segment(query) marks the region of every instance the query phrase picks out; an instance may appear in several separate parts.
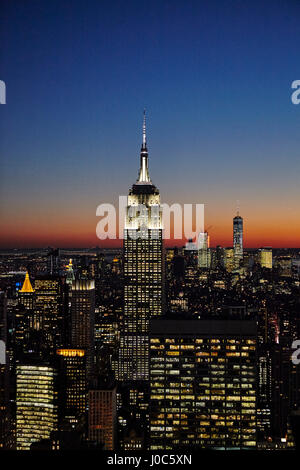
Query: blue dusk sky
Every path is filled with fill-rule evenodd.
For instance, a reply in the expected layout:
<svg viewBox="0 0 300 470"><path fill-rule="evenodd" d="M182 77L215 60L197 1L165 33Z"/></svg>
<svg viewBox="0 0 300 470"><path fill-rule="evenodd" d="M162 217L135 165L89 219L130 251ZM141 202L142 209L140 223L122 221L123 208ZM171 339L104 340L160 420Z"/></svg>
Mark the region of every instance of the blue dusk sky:
<svg viewBox="0 0 300 470"><path fill-rule="evenodd" d="M126 1L74 0L0 0L0 79L6 82L6 105L0 105L0 187L1 247L44 246L83 246L101 244L96 237L96 207L101 203L117 203L118 196L127 194L138 173L143 108L147 110L147 132L150 174L153 182L159 187L163 203L204 203L206 224L210 232L211 244L231 245L232 241L232 222L238 198L245 223L245 246L300 246L300 188L299 181L300 159L300 107L291 103L291 83L300 78L300 1L271 0Z"/></svg>

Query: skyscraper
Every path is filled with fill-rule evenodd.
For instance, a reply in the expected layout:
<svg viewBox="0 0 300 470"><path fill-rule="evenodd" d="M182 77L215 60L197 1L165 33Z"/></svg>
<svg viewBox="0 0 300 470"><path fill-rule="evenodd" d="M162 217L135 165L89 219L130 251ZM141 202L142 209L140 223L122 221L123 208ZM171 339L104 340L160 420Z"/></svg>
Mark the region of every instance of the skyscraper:
<svg viewBox="0 0 300 470"><path fill-rule="evenodd" d="M97 442L103 444L105 450L112 450L115 448L116 430L116 387L112 386L104 389L95 389L89 390L88 397L89 408L88 413L88 419L89 439Z"/></svg>
<svg viewBox="0 0 300 470"><path fill-rule="evenodd" d="M69 263L66 267L66 282L68 285L72 285L72 283L75 279L73 267L72 260L71 258L69 261Z"/></svg>
<svg viewBox="0 0 300 470"><path fill-rule="evenodd" d="M34 290L31 284L28 271L27 273L26 271L25 279L21 289L18 292L19 303L21 303L28 310L33 310L34 304Z"/></svg>
<svg viewBox="0 0 300 470"><path fill-rule="evenodd" d="M159 191L150 180L148 168L148 153L146 141L146 135L145 114L144 113L143 132L143 137L140 158L140 168L137 181L129 191L124 232L123 262L124 288L124 307L120 335L120 344L117 377L120 383L121 406L127 413L127 426L121 439L124 446L128 435L139 436L139 447L147 447L149 420L149 322L151 317L160 317L163 312L163 288L164 278L163 255L163 238Z"/></svg>
<svg viewBox="0 0 300 470"><path fill-rule="evenodd" d="M8 432L9 425L8 408L9 401L8 386L8 374L9 370L7 362L6 352L7 338L7 297L5 292L0 291L0 449L5 448L7 444Z"/></svg>
<svg viewBox="0 0 300 470"><path fill-rule="evenodd" d="M207 232L200 232L198 238L198 264L199 268L206 268L206 269L210 268L211 262L211 254L209 248L209 236Z"/></svg>
<svg viewBox="0 0 300 470"><path fill-rule="evenodd" d="M16 306L14 318L15 322L15 337L16 345L20 350L20 351L24 350L27 341L29 337L29 333L30 329L34 328L34 322L35 296L35 292L30 281L29 274L30 273L26 272L25 279L23 283L22 287L18 292L18 306Z"/></svg>
<svg viewBox="0 0 300 470"><path fill-rule="evenodd" d="M266 247L268 248L263 248L259 249L258 254L258 261L261 267L263 268L272 269L273 262L272 257L272 248Z"/></svg>
<svg viewBox="0 0 300 470"><path fill-rule="evenodd" d="M239 215L239 211L237 211L237 215L233 218L233 240L234 256L234 260L235 268L239 268L240 264L240 262L243 258L243 218Z"/></svg>
<svg viewBox="0 0 300 470"><path fill-rule="evenodd" d="M56 386L57 374L55 368L48 364L36 363L17 365L17 367L16 416L16 428L17 450L30 450L31 444L49 438L52 431L57 429L58 414L57 401L57 384Z"/></svg>
<svg viewBox="0 0 300 470"><path fill-rule="evenodd" d="M94 352L94 327L95 305L95 286L93 280L77 280L72 282L71 291L71 337L72 347L86 350L87 360L87 367L88 373L89 375L92 371Z"/></svg>
<svg viewBox="0 0 300 470"><path fill-rule="evenodd" d="M145 114L144 112L143 137L140 158L140 168L138 178L136 182L129 191L124 233L124 311L120 342L119 370L118 375L119 380L144 381L149 379L149 318L162 316L163 306L163 240L159 190L151 182L148 169L148 153L146 141L146 133Z"/></svg>
<svg viewBox="0 0 300 470"><path fill-rule="evenodd" d="M192 448L236 449L256 448L256 357L257 334L255 320L197 320L196 319L155 319L151 321L150 328L151 361L150 434L151 450L164 450L187 447Z"/></svg>
<svg viewBox="0 0 300 470"><path fill-rule="evenodd" d="M45 275L47 276L40 276L35 279L35 304L33 324L34 329L38 330L42 333L47 345L52 352L55 353L56 348L61 347L64 342L64 322L65 294L63 282L59 276Z"/></svg>
<svg viewBox="0 0 300 470"><path fill-rule="evenodd" d="M224 266L227 272L232 272L234 268L234 252L233 248L227 247L229 248L224 248L223 252L224 258Z"/></svg>
<svg viewBox="0 0 300 470"><path fill-rule="evenodd" d="M60 391L61 393L59 406L60 410L60 417L64 424L69 423L76 423L82 416L85 412L86 406L87 383L86 382L86 355L83 349L62 348L57 350L57 355L59 359L60 387Z"/></svg>

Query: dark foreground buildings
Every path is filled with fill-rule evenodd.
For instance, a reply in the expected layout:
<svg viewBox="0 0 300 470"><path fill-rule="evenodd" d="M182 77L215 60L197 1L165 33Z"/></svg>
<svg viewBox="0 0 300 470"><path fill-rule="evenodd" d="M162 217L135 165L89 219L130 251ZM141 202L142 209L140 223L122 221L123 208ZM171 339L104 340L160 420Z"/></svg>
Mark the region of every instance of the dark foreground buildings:
<svg viewBox="0 0 300 470"><path fill-rule="evenodd" d="M220 320L200 320L186 319L182 318L152 320L150 330L150 340L151 356L150 363L151 385L150 408L150 449L155 450L168 450L185 447L190 448L239 449L256 448L256 413L257 391L256 370L257 338L256 321L234 319Z"/></svg>

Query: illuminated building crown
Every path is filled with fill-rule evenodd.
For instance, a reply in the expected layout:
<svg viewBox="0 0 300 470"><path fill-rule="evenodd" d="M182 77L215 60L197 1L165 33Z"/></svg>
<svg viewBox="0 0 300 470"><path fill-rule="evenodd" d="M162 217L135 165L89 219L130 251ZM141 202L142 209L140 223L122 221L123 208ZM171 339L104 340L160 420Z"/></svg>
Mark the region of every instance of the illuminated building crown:
<svg viewBox="0 0 300 470"><path fill-rule="evenodd" d="M33 293L34 291L31 284L28 272L26 272L25 279L22 288L21 287L20 292L25 293Z"/></svg>

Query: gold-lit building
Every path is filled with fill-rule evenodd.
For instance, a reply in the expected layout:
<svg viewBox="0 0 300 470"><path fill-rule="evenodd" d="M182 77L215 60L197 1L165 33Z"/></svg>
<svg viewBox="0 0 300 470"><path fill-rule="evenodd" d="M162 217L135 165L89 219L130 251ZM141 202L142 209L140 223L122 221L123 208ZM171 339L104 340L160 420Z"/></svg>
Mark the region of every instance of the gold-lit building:
<svg viewBox="0 0 300 470"><path fill-rule="evenodd" d="M26 349L26 343L28 339L30 329L34 328L34 320L35 298L35 292L33 288L29 277L29 273L27 271L25 277L22 287L18 292L18 305L14 308L15 331L15 335L16 347L22 350Z"/></svg>
<svg viewBox="0 0 300 470"><path fill-rule="evenodd" d="M224 266L227 272L231 272L234 270L235 266L234 249L232 248L224 248Z"/></svg>
<svg viewBox="0 0 300 470"><path fill-rule="evenodd" d="M207 269L211 267L211 252L209 248L209 236L207 232L200 232L198 236L198 264L199 268L204 269L202 268Z"/></svg>
<svg viewBox="0 0 300 470"><path fill-rule="evenodd" d="M86 411L87 391L86 366L86 355L85 350L69 348L57 349L57 353L60 363L61 397L60 397L61 419L75 423Z"/></svg>
<svg viewBox="0 0 300 470"><path fill-rule="evenodd" d="M28 310L33 310L34 306L34 290L30 281L29 274L27 271L25 277L22 287L18 292L18 297L19 303L21 303Z"/></svg>
<svg viewBox="0 0 300 470"><path fill-rule="evenodd" d="M116 388L114 387L110 389L89 390L88 397L88 431L89 439L103 445L105 450L115 450L116 441L115 443L116 436L116 425L117 421L116 416Z"/></svg>
<svg viewBox="0 0 300 470"><path fill-rule="evenodd" d="M30 450L31 444L45 439L49 439L52 431L57 430L58 417L57 394L57 371L51 365L17 365L16 376L16 438L17 450Z"/></svg>
<svg viewBox="0 0 300 470"><path fill-rule="evenodd" d="M260 248L258 252L258 261L261 267L263 268L272 269L273 262L272 257L272 248Z"/></svg>
<svg viewBox="0 0 300 470"><path fill-rule="evenodd" d="M150 411L150 438L151 450L172 450L183 447L225 449L240 449L255 448L256 442L256 322L247 320L183 320L162 319L150 321L150 364L151 382Z"/></svg>

